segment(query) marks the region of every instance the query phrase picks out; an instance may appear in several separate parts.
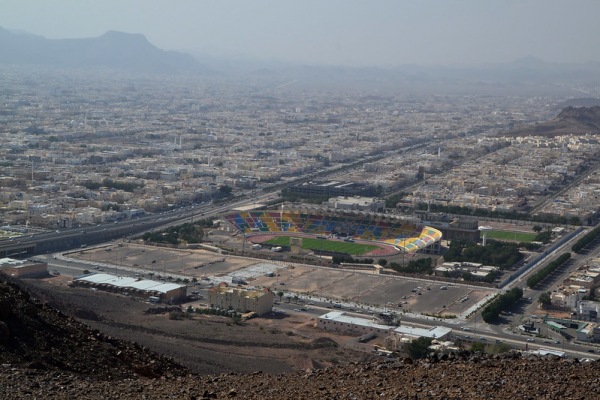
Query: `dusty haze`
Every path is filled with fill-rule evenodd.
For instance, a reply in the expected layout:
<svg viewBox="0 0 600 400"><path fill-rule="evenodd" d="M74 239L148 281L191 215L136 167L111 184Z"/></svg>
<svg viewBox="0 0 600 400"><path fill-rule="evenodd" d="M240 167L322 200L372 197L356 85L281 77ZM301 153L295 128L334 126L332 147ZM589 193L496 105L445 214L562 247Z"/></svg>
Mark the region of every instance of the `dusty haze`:
<svg viewBox="0 0 600 400"><path fill-rule="evenodd" d="M294 2L274 0L227 0L223 1L183 0L168 1L120 0L57 0L50 2L35 0L0 0L0 27L21 30L50 38L78 38L99 36L110 30L144 34L154 45L167 50L184 50L194 54L298 62L317 65L388 66L407 64L434 65L464 65L511 62L522 57L533 56L548 62L575 63L600 60L600 46L596 45L600 36L600 26L596 20L600 12L600 2L592 0L503 0L417 1L395 0L364 1L346 0L307 0Z"/></svg>

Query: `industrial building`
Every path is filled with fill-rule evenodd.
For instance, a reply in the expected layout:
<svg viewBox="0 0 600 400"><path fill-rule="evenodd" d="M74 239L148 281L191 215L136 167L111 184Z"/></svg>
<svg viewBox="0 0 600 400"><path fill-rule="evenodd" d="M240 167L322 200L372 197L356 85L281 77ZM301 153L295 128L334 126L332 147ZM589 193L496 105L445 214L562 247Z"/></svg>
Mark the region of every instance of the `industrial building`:
<svg viewBox="0 0 600 400"><path fill-rule="evenodd" d="M255 312L259 315L267 314L272 311L274 297L274 293L267 288L260 290L246 290L235 287L230 287L225 284L220 285L212 288L208 291L208 302L214 307L222 309L230 309L240 313Z"/></svg>
<svg viewBox="0 0 600 400"><path fill-rule="evenodd" d="M291 194L306 198L307 197L316 197L329 198L335 196L375 196L377 191L374 186L366 183L352 182L328 181L322 181L318 182L306 182L289 187L288 192Z"/></svg>
<svg viewBox="0 0 600 400"><path fill-rule="evenodd" d="M429 328L420 328L403 325L397 327L388 325L379 324L370 319L346 315L343 311L332 311L319 317L317 323L317 327L324 330L357 336L372 333L379 334L383 336L393 336L399 341L411 341L423 337L440 340L448 340L453 329L445 327L439 326Z"/></svg>
<svg viewBox="0 0 600 400"><path fill-rule="evenodd" d="M319 317L317 323L317 327L323 330L358 336L372 333L384 335L388 335L390 331L395 328L392 326L379 324L374 322L370 319L368 319L346 315L343 311L332 311Z"/></svg>
<svg viewBox="0 0 600 400"><path fill-rule="evenodd" d="M102 273L93 273L78 277L73 280L73 285L95 288L101 290L121 292L129 295L155 299L164 303L178 303L186 299L188 286L174 283L169 283L130 277L123 277Z"/></svg>
<svg viewBox="0 0 600 400"><path fill-rule="evenodd" d="M385 200L378 198L371 197L353 196L350 197L346 196L337 196L329 199L324 205L330 208L336 209L378 212L383 211L385 207Z"/></svg>
<svg viewBox="0 0 600 400"><path fill-rule="evenodd" d="M399 336L400 339L405 338L412 340L422 337L440 340L448 340L452 330L451 328L441 326L437 326L429 328L420 328L403 325L394 329L393 332L395 335Z"/></svg>
<svg viewBox="0 0 600 400"><path fill-rule="evenodd" d="M40 277L48 275L47 263L30 260L18 260L10 258L0 258L0 270L7 275L17 278L25 278Z"/></svg>

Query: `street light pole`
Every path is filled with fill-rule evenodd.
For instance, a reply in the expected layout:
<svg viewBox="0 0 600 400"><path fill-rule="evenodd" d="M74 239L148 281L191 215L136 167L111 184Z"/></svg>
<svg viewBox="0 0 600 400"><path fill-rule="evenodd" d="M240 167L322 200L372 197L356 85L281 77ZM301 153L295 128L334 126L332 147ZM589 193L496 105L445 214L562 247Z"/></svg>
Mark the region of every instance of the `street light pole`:
<svg viewBox="0 0 600 400"><path fill-rule="evenodd" d="M405 237L403 237L402 256L403 254L402 261L402 267L406 266L405 265L405 255L406 251L405 244Z"/></svg>

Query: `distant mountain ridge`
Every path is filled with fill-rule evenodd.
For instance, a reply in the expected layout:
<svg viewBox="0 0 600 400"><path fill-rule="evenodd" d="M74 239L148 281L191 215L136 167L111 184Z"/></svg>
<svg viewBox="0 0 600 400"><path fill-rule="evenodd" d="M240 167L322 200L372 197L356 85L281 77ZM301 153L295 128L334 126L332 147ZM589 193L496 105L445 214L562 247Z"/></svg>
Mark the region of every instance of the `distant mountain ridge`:
<svg viewBox="0 0 600 400"><path fill-rule="evenodd" d="M530 126L522 126L503 134L510 136L538 136L551 137L570 134L573 135L584 135L590 133L596 133L600 132L600 106L586 107L570 107L565 108L552 120Z"/></svg>
<svg viewBox="0 0 600 400"><path fill-rule="evenodd" d="M23 31L0 28L0 64L27 65L46 67L120 70L134 72L210 74L238 78L242 76L274 81L273 88L293 80L294 86L372 89L392 90L411 90L460 93L501 94L522 94L535 96L558 93L566 97L580 95L582 89L596 84L600 79L600 62L593 62L564 64L548 62L529 56L507 63L455 66L405 64L382 67L369 66L357 67L338 65L311 65L287 61L218 56L161 50L149 42L144 35L110 31L96 38L66 39L49 39Z"/></svg>
<svg viewBox="0 0 600 400"><path fill-rule="evenodd" d="M104 68L137 72L168 73L193 73L206 72L207 68L203 66L190 55L172 51L164 51L153 45L142 34L132 34L114 31L110 31L101 36L93 38L71 39L48 39L40 36L11 31L0 28L0 64L26 64L81 68Z"/></svg>

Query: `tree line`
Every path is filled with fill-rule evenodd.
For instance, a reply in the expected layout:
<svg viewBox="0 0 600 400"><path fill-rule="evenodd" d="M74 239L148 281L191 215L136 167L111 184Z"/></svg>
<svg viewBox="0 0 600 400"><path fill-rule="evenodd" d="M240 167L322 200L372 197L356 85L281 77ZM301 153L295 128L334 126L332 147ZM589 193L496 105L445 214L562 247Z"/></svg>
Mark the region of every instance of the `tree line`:
<svg viewBox="0 0 600 400"><path fill-rule="evenodd" d="M599 237L600 237L600 226L594 229L585 235L581 238L573 245L571 249L576 253L580 253L586 246L595 240Z"/></svg>
<svg viewBox="0 0 600 400"><path fill-rule="evenodd" d="M523 289L516 287L499 296L484 308L482 315L484 322L489 323L496 319L500 314L502 312L507 311L511 308L521 299L523 294Z"/></svg>
<svg viewBox="0 0 600 400"><path fill-rule="evenodd" d="M480 263L486 265L496 266L501 269L506 269L511 267L523 259L523 255L519 250L519 244L504 242L493 240L488 240L485 246L481 246L472 241L457 239L451 241L448 250L443 257L445 262L467 262Z"/></svg>
<svg viewBox="0 0 600 400"><path fill-rule="evenodd" d="M204 236L203 222L200 221L194 224L190 223L187 223L156 232L146 232L141 238L146 242L161 243L165 243L173 245L178 245L184 243L201 243Z"/></svg>
<svg viewBox="0 0 600 400"><path fill-rule="evenodd" d="M555 260L543 268L539 270L534 274L527 279L527 286L531 288L535 287L535 286L553 272L562 265L568 260L570 259L571 255L570 253L564 253L559 257Z"/></svg>
<svg viewBox="0 0 600 400"><path fill-rule="evenodd" d="M117 181L107 178L100 182L86 181L81 184L89 190L97 190L101 187L106 187L110 189L122 190L128 192L133 192L137 188L143 187L143 184L131 182Z"/></svg>
<svg viewBox="0 0 600 400"><path fill-rule="evenodd" d="M582 221L578 216L574 216L570 217L554 215L532 215L526 212L490 210L454 205L450 205L450 206L432 203L430 204L424 203L420 203L416 206L418 210L429 210L433 212L442 212L460 215L469 215L481 217L530 221L536 222L562 225L566 224L575 225L581 225Z"/></svg>

